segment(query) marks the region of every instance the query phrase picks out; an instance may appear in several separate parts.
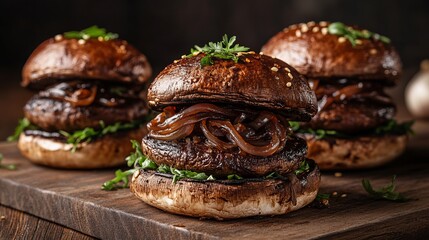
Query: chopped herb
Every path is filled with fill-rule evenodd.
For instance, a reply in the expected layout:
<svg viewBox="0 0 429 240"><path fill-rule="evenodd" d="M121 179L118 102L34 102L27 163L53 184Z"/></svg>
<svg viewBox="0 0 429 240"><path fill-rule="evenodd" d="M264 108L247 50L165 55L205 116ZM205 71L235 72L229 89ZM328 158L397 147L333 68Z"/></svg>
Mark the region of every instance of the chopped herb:
<svg viewBox="0 0 429 240"><path fill-rule="evenodd" d="M106 126L103 121L100 121L100 126L101 128L97 130L93 128L87 128L73 132L74 133L69 133L65 131L58 131L67 138L67 143L73 144L72 152L76 152L78 144L85 142L90 142L96 138L109 134L118 132L119 131L127 130L137 128L141 123L140 121L136 121L129 123L119 123L119 122Z"/></svg>
<svg viewBox="0 0 429 240"><path fill-rule="evenodd" d="M342 36L349 40L349 41L354 47L357 43L356 39L368 39L373 38L373 39L381 41L385 43L390 43L390 39L385 36L365 30L357 30L340 22L332 22L328 27L328 31L330 34L335 35Z"/></svg>
<svg viewBox="0 0 429 240"><path fill-rule="evenodd" d="M241 52L246 52L250 49L247 47L241 46L238 44L233 45L237 38L233 35L230 39L225 33L221 42L214 43L210 42L202 47L196 45L190 50L191 52L188 57L194 56L200 53L204 53L206 55L201 59L200 63L202 67L213 64L213 58L224 59L229 59L235 61L233 62L238 62L239 58L237 54Z"/></svg>
<svg viewBox="0 0 429 240"><path fill-rule="evenodd" d="M236 174L231 174L227 176L227 179L230 180L236 179L237 180L242 179L244 178Z"/></svg>
<svg viewBox="0 0 429 240"><path fill-rule="evenodd" d="M395 192L395 185L396 175L394 175L390 184L386 186L376 190L374 190L369 180L365 179L362 180L362 185L365 190L369 193L372 198L376 199L380 199L398 202L405 202L409 200L411 200L400 194L402 193Z"/></svg>
<svg viewBox="0 0 429 240"><path fill-rule="evenodd" d="M12 164L2 164L3 156L0 152L0 169L15 170L17 169L16 165Z"/></svg>
<svg viewBox="0 0 429 240"><path fill-rule="evenodd" d="M303 160L300 164L299 168L296 170L295 171L295 175L299 175L305 172L308 172L310 168L310 167L307 161L305 160Z"/></svg>
<svg viewBox="0 0 429 240"><path fill-rule="evenodd" d="M119 169L115 173L115 178L109 181L105 181L107 182L103 183L102 188L104 190L108 190L108 191L120 188L128 188L129 186L129 175L130 177L133 173L139 169L132 169L125 171L123 171Z"/></svg>
<svg viewBox="0 0 429 240"><path fill-rule="evenodd" d="M321 209L326 208L328 208L330 204L329 205L330 194L317 193L316 197L312 203L311 202L310 206Z"/></svg>
<svg viewBox="0 0 429 240"><path fill-rule="evenodd" d="M8 142L17 141L19 138L20 134L24 132L26 130L33 130L37 129L37 126L33 125L27 118L23 118L18 121L18 125L15 129L14 134L8 137L7 140Z"/></svg>
<svg viewBox="0 0 429 240"><path fill-rule="evenodd" d="M405 134L414 134L413 129L412 131L412 126L414 123L414 121L409 121L399 124L394 120L391 120L386 123L386 124L375 129L375 133L378 135L389 134L396 134L400 135Z"/></svg>
<svg viewBox="0 0 429 240"><path fill-rule="evenodd" d="M117 33L106 32L106 29L102 28L99 28L99 27L95 25L88 28L84 29L80 31L72 31L66 32L64 33L64 37L70 39L82 39L86 40L92 38L98 38L100 37L104 39L102 40L110 40L115 39L119 37Z"/></svg>
<svg viewBox="0 0 429 240"><path fill-rule="evenodd" d="M387 134L399 135L406 134L415 134L411 128L415 121L410 121L399 124L394 120L390 120L385 124L376 128L370 132L365 132L364 134L384 135ZM321 139L329 137L351 138L353 136L333 130L316 129L316 130L309 128L301 128L300 123L291 121L289 123L293 131L297 133L310 134L314 135L316 139Z"/></svg>
<svg viewBox="0 0 429 240"><path fill-rule="evenodd" d="M322 200L326 199L329 200L330 196L330 194L328 194L318 193L316 197L316 200Z"/></svg>

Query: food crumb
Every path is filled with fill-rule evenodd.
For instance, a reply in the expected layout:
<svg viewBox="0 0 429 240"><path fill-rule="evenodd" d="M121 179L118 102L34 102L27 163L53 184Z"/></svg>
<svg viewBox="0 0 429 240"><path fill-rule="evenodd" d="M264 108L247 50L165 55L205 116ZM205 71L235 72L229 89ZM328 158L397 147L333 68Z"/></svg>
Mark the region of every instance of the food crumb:
<svg viewBox="0 0 429 240"><path fill-rule="evenodd" d="M334 192L333 191L332 196L337 196L338 194L338 192Z"/></svg>
<svg viewBox="0 0 429 240"><path fill-rule="evenodd" d="M335 172L334 175L336 177L342 177L342 173L340 172Z"/></svg>
<svg viewBox="0 0 429 240"><path fill-rule="evenodd" d="M343 198L347 197L347 194L342 194L341 197Z"/></svg>

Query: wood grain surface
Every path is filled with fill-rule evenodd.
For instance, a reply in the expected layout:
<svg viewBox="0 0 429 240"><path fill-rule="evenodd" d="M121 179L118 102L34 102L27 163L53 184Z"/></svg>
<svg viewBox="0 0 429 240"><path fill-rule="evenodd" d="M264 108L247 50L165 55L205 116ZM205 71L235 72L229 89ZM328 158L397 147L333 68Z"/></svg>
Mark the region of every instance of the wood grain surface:
<svg viewBox="0 0 429 240"><path fill-rule="evenodd" d="M337 196L330 199L330 207L321 209L307 207L283 216L250 218L226 221L203 220L169 214L140 202L126 189L109 192L100 190L101 183L114 177L114 169L98 171L57 170L31 164L21 156L14 144L0 144L0 151L5 157L4 163L13 163L18 165L18 170L14 171L0 170L0 204L17 209L41 218L97 238L108 239L238 239L301 239L305 238L364 239L370 238L381 239L393 238L398 239L423 238L429 239L429 129L427 123L418 123L416 127L423 133L415 136L405 154L399 159L385 167L366 171L348 171L339 176L333 172L323 172L321 193L329 193L338 192ZM370 179L376 188L388 184L393 174L397 174L397 190L414 200L403 203L398 203L371 199L362 188L361 183L362 178Z"/></svg>
<svg viewBox="0 0 429 240"><path fill-rule="evenodd" d="M22 212L0 205L0 239L51 239L72 240L76 239L85 240L95 239L86 235L62 226L56 224Z"/></svg>

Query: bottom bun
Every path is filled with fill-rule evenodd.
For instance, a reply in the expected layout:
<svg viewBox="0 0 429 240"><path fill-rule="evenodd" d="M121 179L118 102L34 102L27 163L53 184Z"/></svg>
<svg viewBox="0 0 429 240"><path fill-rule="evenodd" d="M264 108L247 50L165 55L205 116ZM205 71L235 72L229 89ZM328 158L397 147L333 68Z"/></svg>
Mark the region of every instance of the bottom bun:
<svg viewBox="0 0 429 240"><path fill-rule="evenodd" d="M316 197L320 182L320 174L319 170L313 161L307 160L310 164L311 168L310 172L297 177L289 178L292 180L268 179L215 180L209 181L202 181L183 179L173 184L171 177L151 171L141 170L136 172L133 176L130 187L131 191L140 199L144 202L155 207L171 213L203 218L230 219L254 216L269 215L278 215L287 213L301 208L312 202Z"/></svg>
<svg viewBox="0 0 429 240"><path fill-rule="evenodd" d="M307 157L315 160L316 162L322 170L336 170L357 169L370 168L380 166L396 158L404 152L408 139L408 135L395 135L373 136L364 136L347 139L336 138L320 139L316 139L314 135L306 134L301 135L307 140L308 148L308 152Z"/></svg>
<svg viewBox="0 0 429 240"><path fill-rule="evenodd" d="M125 159L133 149L130 140L133 139L139 141L147 132L146 128L140 128L138 129L104 136L94 141L87 143L82 143L77 145L76 151L72 152L73 144L69 144L52 138L47 138L40 136L27 135L24 133L21 134L18 142L18 147L22 154L33 163L57 168L80 169L91 169L113 167L125 164Z"/></svg>

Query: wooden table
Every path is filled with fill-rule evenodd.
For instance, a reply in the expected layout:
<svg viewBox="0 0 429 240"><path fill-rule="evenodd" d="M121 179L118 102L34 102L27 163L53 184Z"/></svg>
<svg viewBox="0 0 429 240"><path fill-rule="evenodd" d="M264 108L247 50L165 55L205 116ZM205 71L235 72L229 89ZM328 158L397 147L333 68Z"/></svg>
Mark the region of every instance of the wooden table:
<svg viewBox="0 0 429 240"><path fill-rule="evenodd" d="M320 209L308 207L284 216L251 218L228 221L202 220L169 214L140 202L126 189L110 192L100 190L101 183L113 177L114 169L99 171L84 171L58 170L34 165L23 159L13 144L0 144L0 151L5 157L4 163L13 163L18 165L18 170L14 171L0 170L0 239L27 239L32 236L36 238L73 239L91 239L92 237L106 239L264 239L305 239L312 238L357 239L373 238L378 239L398 239L429 238L429 123L417 123L415 129L418 134L413 137L405 154L401 158L385 167L366 171L343 171L341 177L335 176L334 172L327 172L323 174L320 192L325 193L338 192L337 197L331 197L329 208ZM361 187L361 178L369 178L376 187L388 184L393 174L397 174L397 190L414 200L404 203L372 200Z"/></svg>

